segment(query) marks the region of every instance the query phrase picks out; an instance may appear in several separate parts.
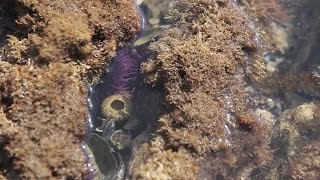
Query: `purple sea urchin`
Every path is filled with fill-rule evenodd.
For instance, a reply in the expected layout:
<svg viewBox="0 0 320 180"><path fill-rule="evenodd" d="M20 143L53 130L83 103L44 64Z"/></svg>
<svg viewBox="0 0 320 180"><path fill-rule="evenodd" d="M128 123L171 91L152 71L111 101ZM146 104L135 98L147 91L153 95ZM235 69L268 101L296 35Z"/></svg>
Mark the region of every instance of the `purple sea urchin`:
<svg viewBox="0 0 320 180"><path fill-rule="evenodd" d="M112 96L117 97L122 95L120 94L127 94L128 98L132 94L134 90L137 85L138 80L140 76L140 66L142 62L146 59L146 50L144 46L135 47L127 46L119 51L109 68L109 70L102 78L102 82L94 86L89 89L89 97L88 102L90 110L90 115L89 120L92 127L93 128L97 127L101 122L99 119L105 118L109 118L110 112L106 112L106 104L102 105L105 98L112 97ZM108 110L113 109L111 106ZM130 103L128 101L122 103ZM112 102L107 104L111 105ZM107 99L105 102L109 102Z"/></svg>
<svg viewBox="0 0 320 180"><path fill-rule="evenodd" d="M140 75L140 65L146 58L146 49L144 45L138 46L134 46L128 45L119 51L105 74L102 78L101 83L89 88L89 96L88 101L90 113L89 115L90 131L86 139L86 144L89 146L85 149L92 157L88 157L92 162L88 165L92 164L97 166L92 174L90 179L110 177L110 178L123 177L124 170L130 155L130 149L132 138L133 138L131 133L135 130L128 130L125 125L128 119L135 119L132 115L132 100ZM109 163L105 161L101 162L101 159L108 159L112 160L113 165L105 165ZM96 144L103 147L99 147L93 143L96 142L101 142ZM106 153L96 149L104 149ZM123 162L122 157L124 157L125 162Z"/></svg>
<svg viewBox="0 0 320 180"><path fill-rule="evenodd" d="M147 112L140 112L142 101L146 100L144 97L149 89L142 84L142 76L140 72L140 67L142 62L147 59L148 52L145 44L149 42L151 38L145 38L138 44L133 43L122 48L117 54L103 76L100 83L89 88L89 96L88 101L90 114L89 114L90 130L85 141L86 145L85 151L89 153L90 164L95 166L95 172L90 174L90 179L103 178L108 177L117 179L122 178L127 175L125 171L130 166L130 162L133 150L142 142L140 134L148 129L148 121L151 121L155 118ZM139 38L147 36L142 31ZM111 164L107 161L100 161L104 159L110 159ZM142 16L142 24L144 24L144 20ZM152 103L157 105L157 102ZM97 149L102 149L106 152Z"/></svg>
<svg viewBox="0 0 320 180"><path fill-rule="evenodd" d="M142 61L146 58L145 54L145 50L143 46L134 48L128 46L119 51L119 52L112 65L110 71L109 76L107 80L107 84L109 91L110 95L116 94L119 93L131 93L134 89L136 81L137 78L140 73L140 65Z"/></svg>

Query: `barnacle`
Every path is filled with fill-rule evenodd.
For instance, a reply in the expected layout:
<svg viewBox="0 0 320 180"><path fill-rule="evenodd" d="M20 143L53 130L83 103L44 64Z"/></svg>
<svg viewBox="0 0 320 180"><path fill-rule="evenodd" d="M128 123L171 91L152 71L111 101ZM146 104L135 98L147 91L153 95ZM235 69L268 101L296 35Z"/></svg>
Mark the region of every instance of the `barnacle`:
<svg viewBox="0 0 320 180"><path fill-rule="evenodd" d="M122 122L126 120L130 115L132 110L132 105L130 97L128 94L115 94L104 99L101 106L102 108L102 113L104 117L110 119L114 119L116 123L117 122Z"/></svg>
<svg viewBox="0 0 320 180"><path fill-rule="evenodd" d="M104 140L108 140L113 147L117 150L121 150L129 148L131 145L131 141L132 141L130 133L120 129L121 130L115 130L115 122L112 118L109 122L105 122L105 120L100 128L103 129L102 137Z"/></svg>
<svg viewBox="0 0 320 180"><path fill-rule="evenodd" d="M130 147L131 143L131 135L122 130L117 130L111 135L110 140L117 150L120 150L125 149Z"/></svg>

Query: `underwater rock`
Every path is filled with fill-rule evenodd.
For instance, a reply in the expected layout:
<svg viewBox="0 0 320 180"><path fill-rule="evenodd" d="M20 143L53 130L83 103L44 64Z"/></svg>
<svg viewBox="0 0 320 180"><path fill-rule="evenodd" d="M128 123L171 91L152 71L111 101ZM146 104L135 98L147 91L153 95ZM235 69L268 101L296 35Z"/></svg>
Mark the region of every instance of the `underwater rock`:
<svg viewBox="0 0 320 180"><path fill-rule="evenodd" d="M284 148L287 149L287 154L290 154L297 151L297 149L302 146L301 142L303 141L304 143L308 141L313 140L318 138L320 134L320 125L319 118L320 114L319 109L319 105L312 103L304 104L294 109L290 109L285 111L281 117L280 134L286 135L282 137L288 143L283 144L289 146Z"/></svg>
<svg viewBox="0 0 320 180"><path fill-rule="evenodd" d="M0 123L0 179L51 179L116 178L148 179L152 178L193 179L254 179L317 178L319 174L319 108L316 102L310 103L319 97L318 38L318 1L281 1L243 0L239 1L213 0L154 1L144 0L141 4L148 15L140 20L139 13L131 1L65 1L5 0L0 3L0 100L1 104ZM145 34L146 38L131 46L129 42L139 35L139 29L158 27ZM299 19L291 16L284 8L298 5L293 14L306 11L305 6L312 10ZM285 58L272 64L264 59L267 52ZM87 130L86 117L89 113L89 124L84 155L79 147ZM304 97L293 104L292 94ZM86 105L86 84L91 84ZM147 41L149 50L138 47ZM142 73L140 75L140 64L143 60ZM141 24L145 19L149 25ZM295 33L289 34L293 28ZM100 76L105 71L106 76Z"/></svg>
<svg viewBox="0 0 320 180"><path fill-rule="evenodd" d="M165 98L163 109L163 115L158 119L156 138L160 137L164 139L163 146L159 147L152 140L150 146L144 148L156 149L161 148L160 153L153 153L144 155L144 160L136 161L130 171L138 177L147 179L155 170L134 168L138 167L147 162L164 158L177 166L184 167L186 163L198 171L191 175L186 179L195 179L214 178L219 179L241 177L245 179L251 177L255 171L261 167L268 166L272 160L270 147L269 147L274 120L267 120L250 110L248 95L245 90L247 82L245 77L254 75L247 72L254 58L262 56L260 46L255 38L256 33L251 27L250 19L237 3L230 1L190 1L186 0L173 3L166 18L175 24L161 33L158 40L150 44L150 49L156 53L155 59L143 63L142 70L145 76L146 81L155 87L160 86L164 88ZM183 152L195 159L193 163L188 161L184 162L176 160L170 156L170 152L177 153ZM171 174L171 168L163 167L163 175L175 179ZM183 168L179 173L188 174L188 170Z"/></svg>
<svg viewBox="0 0 320 180"><path fill-rule="evenodd" d="M285 61L281 66L281 70L284 72L290 72L292 73L311 71L315 69L319 64L319 39L320 35L319 30L320 24L318 20L320 13L317 8L320 6L320 2L316 0L300 1L302 0L294 0L292 3L288 2L292 7L292 12L295 16L292 19L292 23L286 28L292 30L288 33L290 45L290 49L286 54L287 57Z"/></svg>
<svg viewBox="0 0 320 180"><path fill-rule="evenodd" d="M133 172L132 179L172 179L170 178L177 179L197 179L194 175L199 173L199 167L197 166L194 158L186 153L181 152L163 151L165 152L160 152L151 156L154 157L149 159L144 163L140 165L142 166L135 167Z"/></svg>
<svg viewBox="0 0 320 180"><path fill-rule="evenodd" d="M297 179L316 179L320 177L320 141L318 140L313 142L312 142L303 147L298 150L293 154L289 156L289 165L288 172L290 178Z"/></svg>
<svg viewBox="0 0 320 180"><path fill-rule="evenodd" d="M318 52L319 46L318 40L320 36L318 31L319 27L318 17L320 13L316 10L319 5L319 1L315 0L303 1L299 0L287 1L271 1L265 3L259 0L245 0L244 6L258 17L260 12L268 12L264 14L273 14L272 18L268 18L268 24L263 19L253 24L259 28L258 33L258 40L264 45L263 52L266 65L260 60L261 56L257 58L249 70L255 75L251 76L253 82L258 84L261 90L266 94L278 96L280 94L286 97L287 105L296 106L319 97L320 89ZM266 10L258 12L260 3L265 5L261 7Z"/></svg>
<svg viewBox="0 0 320 180"><path fill-rule="evenodd" d="M320 117L319 104L313 103L305 103L295 108L286 110L280 117L280 128L278 133L277 129L274 133L272 143L275 150L274 155L274 164L272 170L277 177L281 179L285 178L302 179L316 179L319 175L319 165L318 161L319 157L319 139L320 125L319 121Z"/></svg>
<svg viewBox="0 0 320 180"><path fill-rule="evenodd" d="M14 64L26 64L31 62L36 65L42 65L54 62L78 62L84 72L90 79L100 75L113 56L118 47L123 47L125 42L132 40L136 37L140 29L140 18L137 8L133 2L124 0L118 1L70 1L72 0L62 1L57 0L53 1L16 0L11 2L11 7L13 12L12 16L16 22L17 27L9 38L9 43L5 45L4 60Z"/></svg>
<svg viewBox="0 0 320 180"><path fill-rule="evenodd" d="M168 0L143 0L140 5L141 9L143 10L146 17L146 28L149 29L147 28L157 27L162 25L167 22L165 20L166 15L168 12L170 4L172 4L172 1Z"/></svg>

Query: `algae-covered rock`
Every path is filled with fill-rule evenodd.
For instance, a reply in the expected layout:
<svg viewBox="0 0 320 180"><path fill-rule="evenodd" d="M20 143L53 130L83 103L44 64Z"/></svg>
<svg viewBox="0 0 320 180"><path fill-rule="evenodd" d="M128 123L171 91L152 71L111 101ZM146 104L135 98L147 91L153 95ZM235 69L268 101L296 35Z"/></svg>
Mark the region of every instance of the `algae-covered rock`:
<svg viewBox="0 0 320 180"><path fill-rule="evenodd" d="M229 178L242 176L247 179L257 167L266 166L270 162L271 152L269 146L271 129L274 124L273 120L268 120L261 118L249 109L248 98L245 88L247 83L245 77L254 75L247 73L248 67L252 64L251 58L260 57L259 43L255 40L255 33L250 27L249 18L239 5L231 1L190 1L186 0L174 3L173 7L169 11L168 20L174 22L174 26L161 33L159 39L149 46L155 52L156 58L143 64L143 71L147 82L155 86L160 86L164 87L166 108L164 108L164 115L159 118L158 129L158 135L164 138L164 151L185 152L193 157L195 161L190 163L197 167L200 161L200 170L198 174L194 174L189 178ZM147 156L145 162L163 157L156 153ZM135 174L148 174L152 171L139 169ZM183 162L171 160L172 164L183 167ZM174 177L169 173L170 179Z"/></svg>
<svg viewBox="0 0 320 180"><path fill-rule="evenodd" d="M4 150L8 151L12 159L7 168L12 167L14 171L24 178L38 178L63 177L80 177L87 172L83 165L85 158L79 148L79 144L84 135L86 128L86 99L80 97L85 97L85 91L80 83L77 69L70 64L53 64L45 68L33 68L27 65L23 66L13 67L5 62L1 62L1 71L5 72L0 79L0 86L2 90L1 98L2 106L5 115L1 121L2 125L0 135L5 143ZM12 173L9 168L8 170L1 172L5 175Z"/></svg>
<svg viewBox="0 0 320 180"><path fill-rule="evenodd" d="M319 136L320 127L319 116L319 105L318 105L314 103L306 103L301 105L294 109L290 109L284 112L281 119L281 130L283 130L287 129L291 135L295 137L299 134L302 136L307 136L310 138L314 138Z"/></svg>
<svg viewBox="0 0 320 180"><path fill-rule="evenodd" d="M191 179L197 179L196 175L199 173L199 167L193 158L189 155L183 152L163 151L165 152L160 152L156 154L144 164L138 167L134 168L133 175L132 179Z"/></svg>
<svg viewBox="0 0 320 180"><path fill-rule="evenodd" d="M27 0L25 1L17 0L10 4L14 10L13 18L16 18L17 28L15 32L9 37L8 42L5 46L4 60L14 64L21 64L32 63L38 65L47 64L53 62L67 62L74 61L83 65L85 70L95 73L102 71L105 66L115 54L116 49L122 46L127 42L134 39L137 35L140 29L140 18L137 8L133 2L125 0L121 1L93 1L89 0L83 1L39 1Z"/></svg>
<svg viewBox="0 0 320 180"><path fill-rule="evenodd" d="M317 179L320 175L320 142L319 140L311 143L305 146L298 150L297 150L295 154L289 156L289 170L291 178L298 179Z"/></svg>
<svg viewBox="0 0 320 180"><path fill-rule="evenodd" d="M77 1L43 0L4 0L0 5L0 114L0 179L80 179L96 176L88 171L88 166L98 164L116 173L121 172L121 177L129 177L133 179L282 179L289 178L316 179L319 175L319 105L311 99L319 97L319 77L317 57L318 24L314 18L301 28L296 22L306 19L293 17L282 7L302 5L319 5L317 1L281 1L244 0L238 1L224 0L140 1L141 12L145 12L146 28L158 27L150 30L152 38L147 40L149 59L141 66L147 90L134 92L147 103L132 107L137 113L126 112L125 118L130 117L124 131L115 130L110 137L103 139L97 134L91 135L91 153L98 152L98 158L106 153L105 159L113 158L113 163L105 165L101 158L95 163L86 164L86 158L80 147L87 127L87 83L97 81L117 50L136 38L142 25L139 11L132 1L101 1L85 0ZM118 111L125 110L123 101L106 104ZM304 94L303 103L291 101L292 94ZM147 127L143 132L129 136L140 124ZM148 85L158 89L159 94L143 94L151 89ZM277 100L277 105L269 105L267 99ZM144 117L146 121L138 121L135 115ZM130 148L130 154L122 153ZM300 39L302 33L309 35ZM317 11L310 16L317 17ZM105 113L106 118L113 117ZM106 177L114 174L102 174ZM158 109L159 100L162 106Z"/></svg>
<svg viewBox="0 0 320 180"><path fill-rule="evenodd" d="M280 161L279 165L285 168L280 169L280 173L284 177L308 179L314 179L319 176L319 141L320 123L320 119L319 104L313 103L305 103L295 108L287 110L282 114L281 118L280 131L278 136L273 140L279 143L279 146L277 150L278 154L278 157L284 157L284 159Z"/></svg>
<svg viewBox="0 0 320 180"><path fill-rule="evenodd" d="M88 112L87 105L87 83L91 80L97 80L117 49L136 37L140 29L140 19L137 8L133 2L124 0L120 1L59 1L18 0L10 1L0 1L0 107L1 111L0 118L0 175L5 179L83 179L88 172L85 163L86 158L80 147L86 133Z"/></svg>

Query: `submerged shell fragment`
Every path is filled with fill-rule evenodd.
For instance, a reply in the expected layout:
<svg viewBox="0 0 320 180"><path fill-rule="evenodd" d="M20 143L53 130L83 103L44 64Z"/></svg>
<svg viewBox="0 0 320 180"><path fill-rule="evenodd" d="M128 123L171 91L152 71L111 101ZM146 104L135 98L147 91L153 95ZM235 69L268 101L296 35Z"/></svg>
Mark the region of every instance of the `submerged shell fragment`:
<svg viewBox="0 0 320 180"><path fill-rule="evenodd" d="M121 155L117 152L115 152L111 146L108 141L104 140L103 138L98 135L92 133L87 136L87 137L85 141L86 145L86 150L91 158L92 158L88 164L89 167L94 167L92 170L90 170L93 174L89 175L92 176L94 180L95 179L122 179L124 176L125 169L123 161ZM93 179L89 177L88 179Z"/></svg>

